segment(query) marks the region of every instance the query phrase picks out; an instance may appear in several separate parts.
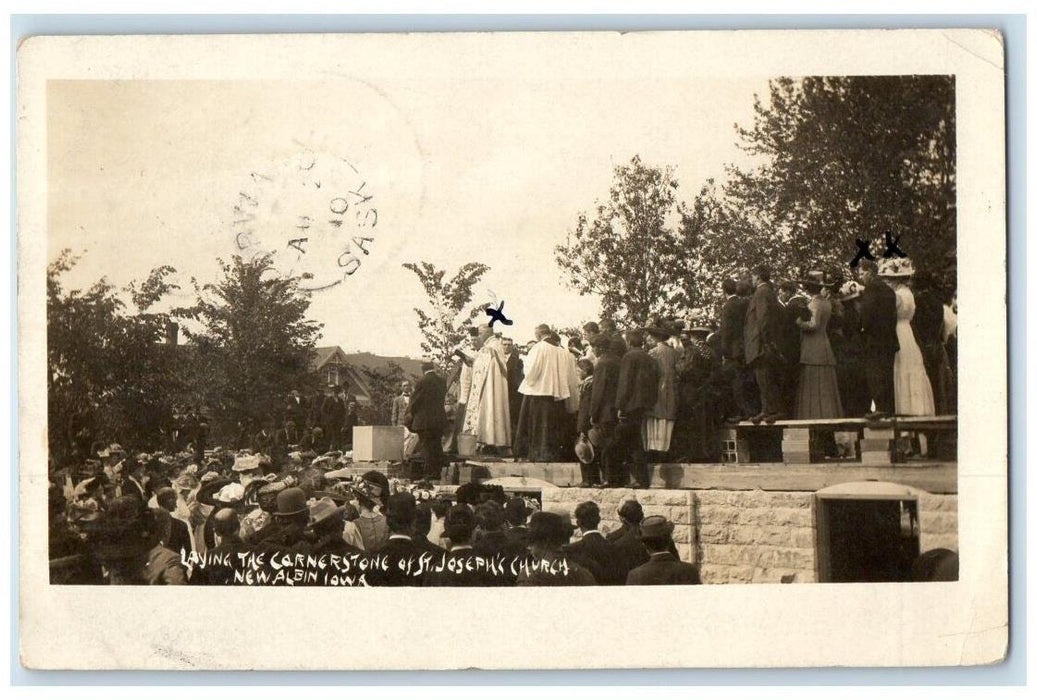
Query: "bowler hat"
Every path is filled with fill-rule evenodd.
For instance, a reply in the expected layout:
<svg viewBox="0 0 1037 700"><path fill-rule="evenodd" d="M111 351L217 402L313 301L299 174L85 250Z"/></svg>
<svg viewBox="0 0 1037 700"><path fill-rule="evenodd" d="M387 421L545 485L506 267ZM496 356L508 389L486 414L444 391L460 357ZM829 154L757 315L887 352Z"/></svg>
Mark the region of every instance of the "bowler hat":
<svg viewBox="0 0 1037 700"><path fill-rule="evenodd" d="M416 515L416 502L414 496L408 492L395 493L387 499L386 515L395 521L401 523L412 523Z"/></svg>
<svg viewBox="0 0 1037 700"><path fill-rule="evenodd" d="M283 490L278 493L276 499L276 509L273 515L286 516L294 516L308 511L306 494L301 488L295 487L291 487Z"/></svg>
<svg viewBox="0 0 1037 700"><path fill-rule="evenodd" d="M642 520L638 536L640 539L651 538L661 538L670 537L674 529L674 524L668 520L664 516L656 515L646 517Z"/></svg>

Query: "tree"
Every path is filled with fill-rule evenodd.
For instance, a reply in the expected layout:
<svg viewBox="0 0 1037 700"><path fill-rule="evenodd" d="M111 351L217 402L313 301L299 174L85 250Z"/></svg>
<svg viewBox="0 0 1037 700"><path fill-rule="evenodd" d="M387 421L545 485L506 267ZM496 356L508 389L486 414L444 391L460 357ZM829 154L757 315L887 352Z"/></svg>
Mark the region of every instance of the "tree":
<svg viewBox="0 0 1037 700"><path fill-rule="evenodd" d="M643 325L653 316L672 314L674 307L688 304L687 290L694 288L694 282L683 264L686 254L675 226L683 210L677 198L678 183L671 167L660 168L644 165L638 155L627 164L616 167L608 201L598 202L594 219L582 212L578 215L576 226L567 235L565 244L555 247L557 265L568 278L567 283L581 295L596 294L601 297L603 313L625 323Z"/></svg>
<svg viewBox="0 0 1037 700"><path fill-rule="evenodd" d="M443 367L449 364L452 351L466 338L465 328L485 310L481 305L470 306L474 287L490 268L484 264L472 262L464 264L449 281L444 282L446 271L438 269L430 263L424 261L419 264L406 262L403 267L413 272L417 276L425 291L430 309L426 311L419 308L413 309L418 317L418 326L424 338L421 347L431 360Z"/></svg>
<svg viewBox="0 0 1037 700"><path fill-rule="evenodd" d="M873 252L881 255L886 231L901 237L900 247L922 265L940 269L952 259L955 246L955 108L953 76L845 76L771 80L769 105L757 99L752 127L736 129L746 153L763 160L761 166L748 170L730 169L725 194L729 207L773 227L801 265L844 267L856 253L856 238L874 241Z"/></svg>
<svg viewBox="0 0 1037 700"><path fill-rule="evenodd" d="M280 277L273 268L271 255L267 254L248 261L236 255L230 264L220 260L222 279L215 284L195 285L198 301L190 308L179 310L179 314L198 323L200 330L185 329L185 335L193 343L196 354L195 390L200 402L216 411L216 426L222 431L232 431L239 422L258 424L280 410L287 394L293 390L308 392L316 388L317 379L309 369L321 324L306 319L310 298L298 288L297 279Z"/></svg>
<svg viewBox="0 0 1037 700"><path fill-rule="evenodd" d="M391 425L392 402L400 391L403 380L411 379L399 364L394 361L390 360L385 367L373 369L365 367L361 368L371 392L371 403L369 407L370 417L370 423L374 425Z"/></svg>
<svg viewBox="0 0 1037 700"><path fill-rule="evenodd" d="M181 386L170 347L160 342L170 319L168 314L151 312L152 307L175 287L166 280L175 270L167 265L154 269L144 282L119 291L103 278L84 291L63 289L60 277L79 261L67 248L47 268L48 434L50 453L58 465L89 458L93 441L120 441L126 448L149 449L160 446L160 430L170 416L172 403ZM132 310L119 295L130 296Z"/></svg>

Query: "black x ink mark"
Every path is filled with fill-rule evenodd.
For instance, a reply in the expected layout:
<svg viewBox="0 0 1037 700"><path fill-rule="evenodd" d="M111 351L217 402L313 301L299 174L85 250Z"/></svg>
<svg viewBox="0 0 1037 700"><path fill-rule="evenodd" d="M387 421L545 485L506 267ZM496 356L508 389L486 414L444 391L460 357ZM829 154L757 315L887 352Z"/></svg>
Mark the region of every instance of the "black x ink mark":
<svg viewBox="0 0 1037 700"><path fill-rule="evenodd" d="M503 299L495 310L491 307L486 307L485 312L490 316L489 327L493 327L494 322L499 321L504 325L508 325L509 326L513 324L512 320L506 318L502 311L504 303Z"/></svg>
<svg viewBox="0 0 1037 700"><path fill-rule="evenodd" d="M898 246L900 235L894 238L891 232L887 231L885 234L885 242L886 248L883 257L886 258L906 258L907 256Z"/></svg>
<svg viewBox="0 0 1037 700"><path fill-rule="evenodd" d="M852 261L849 263L851 268L856 268L862 258L873 261L875 261L875 257L871 254L869 241L856 238L857 252Z"/></svg>

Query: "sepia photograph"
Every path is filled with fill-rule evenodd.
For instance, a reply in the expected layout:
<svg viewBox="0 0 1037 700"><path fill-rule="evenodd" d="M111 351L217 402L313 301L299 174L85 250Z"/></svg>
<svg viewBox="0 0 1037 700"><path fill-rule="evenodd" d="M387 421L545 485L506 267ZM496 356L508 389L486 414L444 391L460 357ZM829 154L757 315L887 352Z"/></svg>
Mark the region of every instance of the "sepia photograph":
<svg viewBox="0 0 1037 700"><path fill-rule="evenodd" d="M467 34L299 37L95 37L79 45L54 36L31 39L19 52L33 128L18 153L33 164L18 202L31 210L20 226L23 364L33 376L21 384L22 429L37 448L31 464L22 456L22 565L50 595L146 605L148 586L179 586L159 599L265 605L244 589L305 588L277 594L277 606L340 599L350 606L444 600L461 607L492 599L530 615L538 600L566 601L544 587L593 587L598 601L625 600L631 587L665 586L666 601L695 600L695 608L731 589L764 602L804 584L825 596L927 596L955 590L964 570L1004 563L1005 532L971 549L959 506L978 467L1005 479L1005 365L981 360L1004 349L1004 155L978 166L963 135L1003 121L1003 103L976 104L976 82L1003 100L998 65L967 74L941 53L910 66L929 33L808 33L812 61L769 60L769 40L790 48L805 36L688 33ZM671 58L714 50L745 54L745 66L724 71ZM900 53L891 70L859 59L873 40ZM977 30L955 38L1002 62L997 42ZM1001 233L978 229L974 212L999 206ZM151 660L113 663L182 666L172 641ZM277 61L286 65L249 74L246 58ZM985 430L990 460L976 465ZM180 51L188 69L168 65Z"/></svg>

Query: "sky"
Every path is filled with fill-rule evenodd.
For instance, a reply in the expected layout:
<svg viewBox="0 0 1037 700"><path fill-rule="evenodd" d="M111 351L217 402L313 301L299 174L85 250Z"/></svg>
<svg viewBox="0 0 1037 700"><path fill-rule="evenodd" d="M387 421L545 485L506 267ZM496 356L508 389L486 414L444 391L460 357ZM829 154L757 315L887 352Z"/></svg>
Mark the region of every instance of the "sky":
<svg viewBox="0 0 1037 700"><path fill-rule="evenodd" d="M52 81L48 88L48 253L51 261L66 247L82 257L65 279L67 288L84 287L103 276L119 286L144 277L157 265L171 264L184 291L166 302L167 307L191 302L190 279L216 281L218 262L244 249L276 248L281 272L313 274L311 285L341 278L340 284L312 293L311 317L325 324L320 345L340 345L346 350L421 357L415 306L426 306L422 286L401 264L426 260L452 273L465 262L482 262L491 268L477 288L478 299L503 298L515 340L526 342L539 322L562 328L599 317L599 301L564 287L552 250L574 228L578 213L607 198L614 167L639 154L648 165L674 165L682 199L689 202L708 177L722 178L724 163L746 161L736 144L735 123L750 125L754 94L766 97L767 78L705 78L673 70L581 71L561 65L533 67L507 72L420 69L370 79L356 74L295 81ZM290 247L305 221L307 241ZM367 236L358 251L353 236Z"/></svg>

